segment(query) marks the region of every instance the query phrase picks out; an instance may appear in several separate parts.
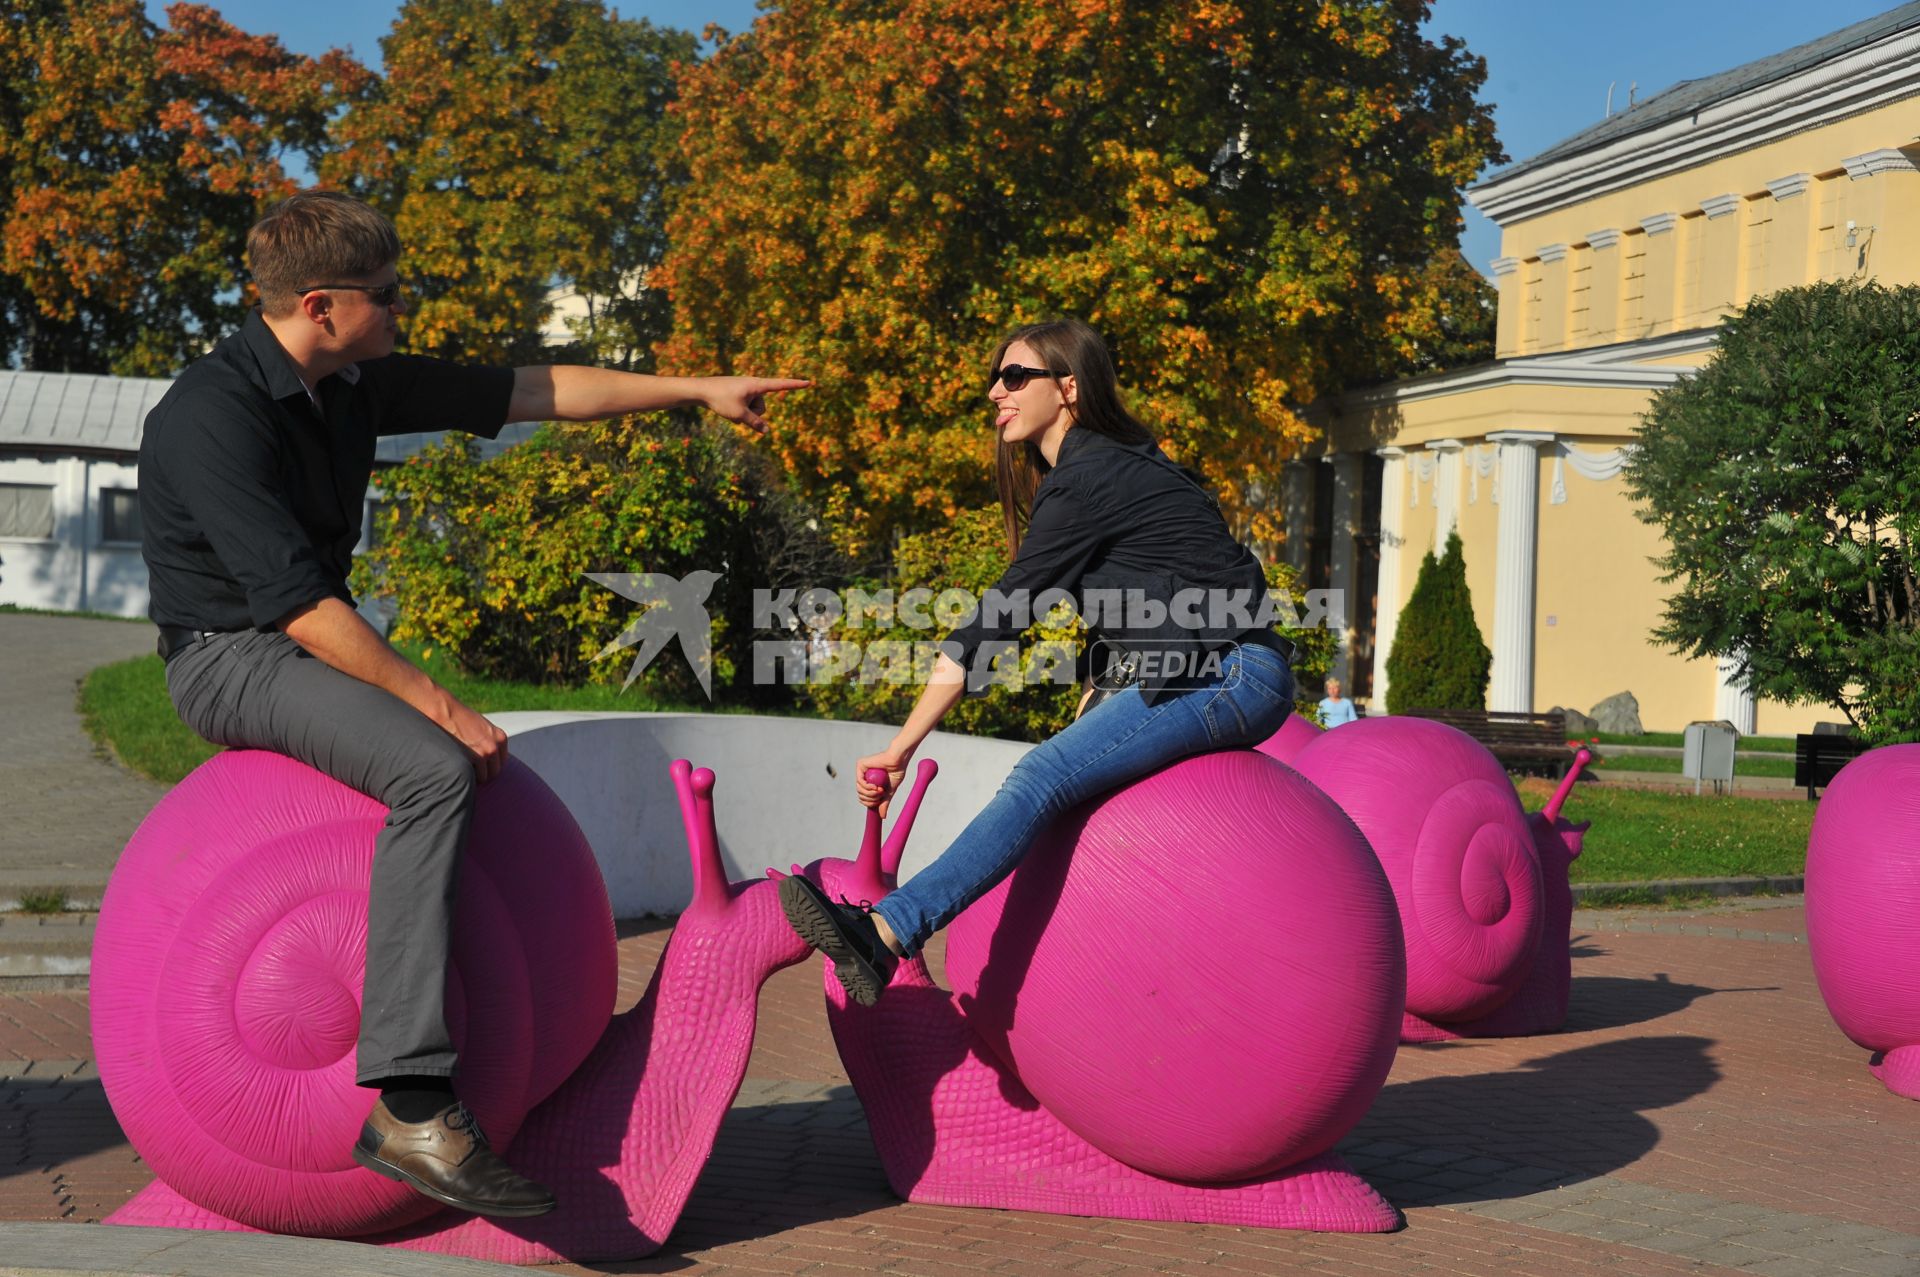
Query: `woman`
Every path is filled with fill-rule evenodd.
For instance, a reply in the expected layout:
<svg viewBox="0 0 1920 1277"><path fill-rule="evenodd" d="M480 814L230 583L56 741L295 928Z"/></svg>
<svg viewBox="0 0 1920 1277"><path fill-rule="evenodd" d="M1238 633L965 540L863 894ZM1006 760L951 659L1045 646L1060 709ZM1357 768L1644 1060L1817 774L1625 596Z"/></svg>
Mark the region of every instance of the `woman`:
<svg viewBox="0 0 1920 1277"><path fill-rule="evenodd" d="M1071 319L1021 328L995 352L987 394L997 410L997 480L1013 563L994 588L1002 597L1036 599L1050 588L1071 591L1082 601L1081 614L1102 637L1091 646L1096 674L1074 723L1024 756L989 803L942 856L877 905L836 902L803 876L782 881L781 901L796 932L831 958L851 998L867 1006L877 1002L901 956L914 956L930 936L1006 876L1053 817L1087 799L1202 751L1255 744L1276 732L1291 708L1290 645L1252 622L1264 598L1264 576L1256 558L1232 538L1210 494L1159 451L1150 433L1123 408L1107 349L1092 328ZM980 690L991 680L986 661L1026 627L985 609L947 637L926 688L890 746L856 764L857 796L868 808L880 806L898 786L915 751L967 689ZM868 782L869 769L885 770L885 787Z"/></svg>
<svg viewBox="0 0 1920 1277"><path fill-rule="evenodd" d="M1321 725L1328 729L1357 721L1358 716L1354 703L1342 695L1342 682L1336 677L1328 677L1323 684L1326 695L1319 703L1318 707L1321 717Z"/></svg>

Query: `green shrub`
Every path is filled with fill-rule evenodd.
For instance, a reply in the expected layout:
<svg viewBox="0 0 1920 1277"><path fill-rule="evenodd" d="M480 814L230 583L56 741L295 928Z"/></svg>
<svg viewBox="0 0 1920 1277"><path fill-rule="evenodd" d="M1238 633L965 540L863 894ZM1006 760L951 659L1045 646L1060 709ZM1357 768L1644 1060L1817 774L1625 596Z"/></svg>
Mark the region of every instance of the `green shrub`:
<svg viewBox="0 0 1920 1277"><path fill-rule="evenodd" d="M398 607L392 638L447 651L472 675L542 685L624 682L633 659L626 651L594 659L643 609L585 574L655 572L680 579L698 569L721 574L705 604L713 620L712 678L716 700L750 698L750 591L765 582L763 560L793 514L765 457L726 427L706 427L669 415L638 420L546 425L528 441L482 463L464 436L430 449L378 477L390 503L379 517L374 548L356 564L355 593L390 596ZM704 700L697 676L674 642L640 675L640 687L651 697Z"/></svg>
<svg viewBox="0 0 1920 1277"><path fill-rule="evenodd" d="M1429 551L1423 558L1411 598L1401 615L1386 665L1388 678L1387 707L1391 715L1418 709L1484 710L1492 657L1475 622L1458 531L1450 533L1441 559Z"/></svg>

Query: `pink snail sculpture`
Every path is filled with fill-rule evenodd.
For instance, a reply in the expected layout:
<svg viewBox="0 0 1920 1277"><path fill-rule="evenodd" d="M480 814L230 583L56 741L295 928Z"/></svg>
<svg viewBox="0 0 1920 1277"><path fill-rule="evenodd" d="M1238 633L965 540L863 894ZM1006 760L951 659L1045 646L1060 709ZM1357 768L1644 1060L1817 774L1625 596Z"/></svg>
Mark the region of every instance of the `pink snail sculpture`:
<svg viewBox="0 0 1920 1277"><path fill-rule="evenodd" d="M1920 1100L1920 916L1920 743L1873 749L1846 764L1822 795L1811 829L1805 875L1806 923L1810 954L1820 992L1836 1024L1851 1041L1875 1054L1868 1067L1892 1093Z"/></svg>
<svg viewBox="0 0 1920 1277"><path fill-rule="evenodd" d="M784 920L771 883L728 883L713 826L712 773L677 760L671 767L692 854L695 891L638 1006L611 1019L616 977L611 908L592 852L560 801L520 762L481 790L460 890L447 1008L461 1058L460 1093L512 1164L556 1192L559 1208L538 1219L495 1221L445 1210L353 1164L348 1149L375 1095L352 1084L368 874L385 807L293 761L263 752L221 753L169 793L136 833L113 876L99 921L92 978L94 1034L103 1086L129 1138L160 1179L107 1219L117 1224L309 1233L505 1263L593 1262L637 1258L660 1248L684 1206L747 1068L760 985L809 953Z"/></svg>
<svg viewBox="0 0 1920 1277"><path fill-rule="evenodd" d="M1400 910L1407 946L1408 983L1402 1041L1421 1042L1463 1037L1514 1036L1554 1031L1564 1023L1570 995L1571 866L1587 828L1561 819L1560 810L1588 756L1583 750L1545 811L1528 818L1504 769L1485 747L1453 727L1427 719L1394 716L1359 720L1291 746L1277 738L1273 748L1288 750L1298 771L1330 796L1357 824L1385 868Z"/></svg>
<svg viewBox="0 0 1920 1277"><path fill-rule="evenodd" d="M1301 751L1310 743L1325 734L1325 730L1299 713L1291 713L1272 737L1254 746L1256 750L1291 766Z"/></svg>
<svg viewBox="0 0 1920 1277"><path fill-rule="evenodd" d="M1405 980L1399 924L1387 882L1350 820L1289 769L1251 750L1192 757L1057 819L1011 877L961 915L948 930L947 969L956 993L937 987L922 960L904 961L876 1007L852 1005L829 969L825 982L830 1025L892 1187L908 1201L1130 1218L1372 1233L1398 1227L1399 1213L1330 1151L1379 1093L1395 1054ZM937 767L925 760L885 847L875 812L857 861L821 860L803 870L831 894L874 901L892 888L913 818Z"/></svg>

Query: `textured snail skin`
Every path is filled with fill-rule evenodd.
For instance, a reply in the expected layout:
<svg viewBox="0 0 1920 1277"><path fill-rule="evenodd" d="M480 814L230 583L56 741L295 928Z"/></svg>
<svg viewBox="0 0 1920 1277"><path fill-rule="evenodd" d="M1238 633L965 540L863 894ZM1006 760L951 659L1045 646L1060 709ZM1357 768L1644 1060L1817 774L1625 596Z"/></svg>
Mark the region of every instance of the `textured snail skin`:
<svg viewBox="0 0 1920 1277"><path fill-rule="evenodd" d="M373 843L387 808L291 759L258 750L217 754L167 794L133 836L115 868L98 920L90 985L93 1038L104 1089L129 1140L161 1179L209 1210L262 1229L349 1237L393 1227L432 1212L433 1204L354 1165L349 1152L377 1093L353 1084ZM462 1055L462 1093L499 1146L509 1146L530 1109L559 1085L601 1035L617 988L611 909L590 849L558 799L528 768L515 764L479 794L472 842L462 870L446 996L449 1027Z"/></svg>
<svg viewBox="0 0 1920 1277"><path fill-rule="evenodd" d="M1399 906L1407 949L1406 1009L1424 1021L1450 1025L1478 1020L1513 998L1532 976L1546 914L1541 867L1532 832L1507 774L1486 748L1459 730L1431 720L1396 716L1361 720L1324 733L1298 750L1294 766L1352 817L1383 865Z"/></svg>
<svg viewBox="0 0 1920 1277"><path fill-rule="evenodd" d="M1920 916L1920 743L1873 749L1850 762L1824 791L1812 825L1806 868L1806 923L1810 954L1820 991L1836 1024L1849 1039L1875 1054L1869 1068L1893 1093L1920 1100Z"/></svg>
<svg viewBox="0 0 1920 1277"><path fill-rule="evenodd" d="M830 971L825 982L830 1026L894 1190L910 1201L1099 1216L1357 1232L1395 1229L1399 1213L1328 1150L1364 1114L1392 1066L1405 978L1397 915L1378 863L1332 803L1284 766L1249 750L1191 758L1062 817L1003 884L960 916L948 931L947 968L957 993L940 990L921 961L903 962L877 1007L850 1005ZM935 769L928 760L882 854L875 817L858 861L822 860L805 870L831 894L876 900L890 888L914 811Z"/></svg>
<svg viewBox="0 0 1920 1277"><path fill-rule="evenodd" d="M417 1223L358 1239L501 1263L608 1262L650 1255L662 1245L682 1210L745 1072L752 1042L758 990L773 970L802 961L809 951L784 920L772 883L730 884L722 871L712 819L712 773L681 761L671 768L693 850L695 891L638 1006L607 1022L613 987L610 910L602 887L596 917L557 915L537 924L516 904L515 924L564 940L570 932L605 930L608 941L607 983L595 1045L559 1088L527 1116L505 1156L517 1169L552 1189L561 1204L547 1217L499 1222L443 1210ZM109 1223L213 1229L249 1228L159 1182L110 1217ZM281 1133L283 1144L317 1157L348 1150L315 1140L290 1122ZM469 852L499 828L484 796L503 781L485 787ZM541 840L521 840L512 851L531 867L544 867L553 855ZM556 989L596 974L561 964L544 973L545 988ZM585 868L597 886L600 875L582 840ZM380 1185L387 1182L356 1167L347 1173Z"/></svg>
<svg viewBox="0 0 1920 1277"><path fill-rule="evenodd" d="M1577 769L1563 784L1548 812L1529 813L1527 820L1541 868L1544 903L1542 939L1526 981L1505 1002L1478 1018L1447 1023L1431 1022L1409 1011L1401 1029L1402 1042L1427 1042L1466 1038L1522 1036L1554 1032L1565 1024L1571 997L1571 946L1560 938L1570 937L1573 903L1570 881L1570 863L1579 856L1588 822L1574 823L1557 816L1559 803L1577 776Z"/></svg>
<svg viewBox="0 0 1920 1277"><path fill-rule="evenodd" d="M1289 715L1274 735L1254 746L1256 750L1285 764L1292 766L1299 754L1307 745L1325 734L1325 730L1298 713Z"/></svg>

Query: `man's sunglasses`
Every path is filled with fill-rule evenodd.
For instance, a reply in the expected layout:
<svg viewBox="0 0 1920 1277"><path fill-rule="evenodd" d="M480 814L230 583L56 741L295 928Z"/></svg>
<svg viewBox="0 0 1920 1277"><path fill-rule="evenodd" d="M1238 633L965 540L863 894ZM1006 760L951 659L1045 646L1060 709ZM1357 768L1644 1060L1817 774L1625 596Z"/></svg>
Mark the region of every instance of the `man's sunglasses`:
<svg viewBox="0 0 1920 1277"><path fill-rule="evenodd" d="M377 286L353 284L320 284L294 290L297 296L303 296L314 291L345 290L365 293L376 306L386 308L393 306L400 298L403 286L398 280L388 284Z"/></svg>
<svg viewBox="0 0 1920 1277"><path fill-rule="evenodd" d="M988 386L990 392L995 383L1003 381L1010 392L1022 391L1033 377L1063 377L1071 375L1070 370L1053 370L1027 367L1017 364L1004 364L990 376Z"/></svg>

